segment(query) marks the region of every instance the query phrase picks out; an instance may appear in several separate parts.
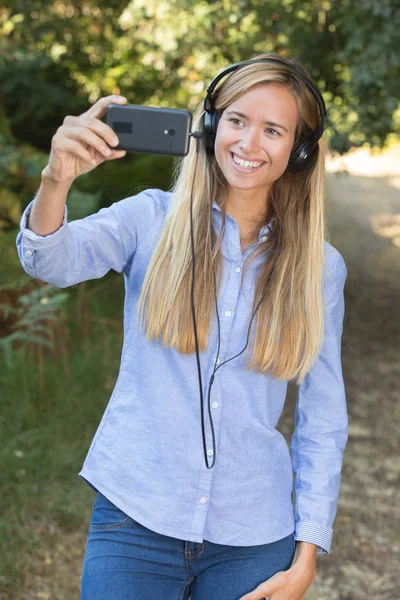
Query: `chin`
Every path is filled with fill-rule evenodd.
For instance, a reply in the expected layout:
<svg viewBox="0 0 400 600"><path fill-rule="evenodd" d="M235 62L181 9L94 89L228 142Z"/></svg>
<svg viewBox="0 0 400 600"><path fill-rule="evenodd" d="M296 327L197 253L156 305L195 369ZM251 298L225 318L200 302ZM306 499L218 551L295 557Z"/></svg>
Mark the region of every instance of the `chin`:
<svg viewBox="0 0 400 600"><path fill-rule="evenodd" d="M246 191L244 190L258 189L263 187L267 187L269 185L268 183L262 184L257 184L257 185L251 182L237 181L236 179L230 178L231 179L227 179L227 181L231 188Z"/></svg>

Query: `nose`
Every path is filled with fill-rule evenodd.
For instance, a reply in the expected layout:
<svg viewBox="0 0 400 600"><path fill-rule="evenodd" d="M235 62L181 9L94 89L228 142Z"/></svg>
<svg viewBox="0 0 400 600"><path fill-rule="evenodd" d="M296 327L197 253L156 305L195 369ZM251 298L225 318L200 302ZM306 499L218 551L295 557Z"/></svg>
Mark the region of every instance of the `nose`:
<svg viewBox="0 0 400 600"><path fill-rule="evenodd" d="M256 128L248 127L242 134L241 138L238 144L239 148L244 152L248 154L251 154L257 151L260 147L259 134Z"/></svg>

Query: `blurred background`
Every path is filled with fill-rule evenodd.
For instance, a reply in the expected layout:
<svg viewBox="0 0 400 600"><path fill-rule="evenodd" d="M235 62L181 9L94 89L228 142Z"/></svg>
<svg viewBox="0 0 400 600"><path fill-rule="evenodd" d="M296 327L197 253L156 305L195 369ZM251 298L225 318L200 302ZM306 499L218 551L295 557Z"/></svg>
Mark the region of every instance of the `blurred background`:
<svg viewBox="0 0 400 600"><path fill-rule="evenodd" d="M201 0L65 1L7 0L0 5L0 435L0 599L11 600L78 598L81 570L94 492L77 476L116 381L122 345L123 276L115 273L62 290L28 277L20 265L15 246L21 214L40 186L40 173L47 163L51 140L66 115L79 115L102 96L115 93L127 96L129 103L192 109L204 98L207 85L222 68L262 50L299 58L321 90L328 108L327 136L331 150L327 163L328 240L342 253L348 268L342 359L348 401L349 439L344 459L341 490L330 555L318 558L318 576L305 596L306 600L400 599L398 564L400 557L399 363L400 333L400 251L399 36L400 8L396 0ZM69 221L81 218L148 187L168 188L173 165L172 158L128 154L125 158L105 164L76 180L68 196ZM291 386L278 428L290 442L296 389Z"/></svg>

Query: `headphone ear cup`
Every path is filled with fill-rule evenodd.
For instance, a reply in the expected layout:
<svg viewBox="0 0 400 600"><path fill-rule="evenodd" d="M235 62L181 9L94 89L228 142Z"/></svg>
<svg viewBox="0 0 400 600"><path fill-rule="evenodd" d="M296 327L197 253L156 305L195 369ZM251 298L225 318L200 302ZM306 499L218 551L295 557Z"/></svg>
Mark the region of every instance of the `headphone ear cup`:
<svg viewBox="0 0 400 600"><path fill-rule="evenodd" d="M203 136L205 148L208 154L212 154L214 145L213 126L213 112L205 112L203 116Z"/></svg>
<svg viewBox="0 0 400 600"><path fill-rule="evenodd" d="M207 153L212 156L214 153L214 147L216 134L219 120L221 116L222 112L221 110L217 110L213 111L206 111L203 116L203 128L204 142Z"/></svg>
<svg viewBox="0 0 400 600"><path fill-rule="evenodd" d="M318 154L318 142L313 140L307 139L300 142L297 146L291 153L288 164L286 170L291 173L295 173L304 170L313 164Z"/></svg>

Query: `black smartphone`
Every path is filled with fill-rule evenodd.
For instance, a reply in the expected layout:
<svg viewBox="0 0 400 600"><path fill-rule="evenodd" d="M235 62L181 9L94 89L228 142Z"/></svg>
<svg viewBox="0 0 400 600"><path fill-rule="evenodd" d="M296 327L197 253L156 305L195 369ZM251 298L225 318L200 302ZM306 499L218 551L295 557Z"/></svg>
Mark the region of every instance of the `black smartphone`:
<svg viewBox="0 0 400 600"><path fill-rule="evenodd" d="M186 110L151 107L139 105L122 105L111 103L108 108L106 122L113 130L119 139L119 145L111 148L125 150L131 152L145 153L170 156L186 156L189 150L190 132L192 120L192 114Z"/></svg>

